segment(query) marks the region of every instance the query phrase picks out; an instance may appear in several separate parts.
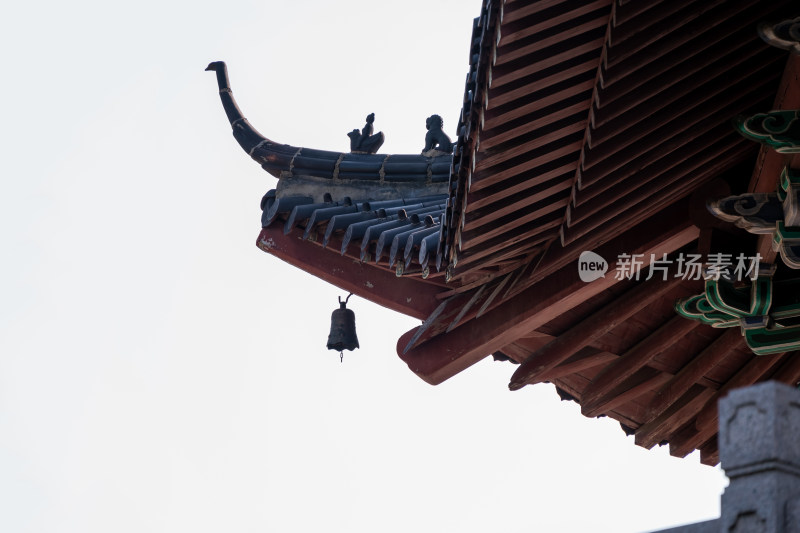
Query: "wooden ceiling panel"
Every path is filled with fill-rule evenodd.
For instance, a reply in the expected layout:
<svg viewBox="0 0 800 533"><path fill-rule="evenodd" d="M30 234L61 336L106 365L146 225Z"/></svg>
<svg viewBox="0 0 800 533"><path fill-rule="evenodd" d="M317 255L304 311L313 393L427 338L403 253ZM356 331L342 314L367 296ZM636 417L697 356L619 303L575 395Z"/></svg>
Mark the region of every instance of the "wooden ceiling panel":
<svg viewBox="0 0 800 533"><path fill-rule="evenodd" d="M770 109L786 60L786 53L760 42L753 23L774 17L792 4L790 0L765 3L757 0L688 0L637 2L577 0L517 0L485 4L484 28L471 79L484 81L468 87L469 113L465 113L457 179L451 185L451 212L443 236L448 280L469 284L465 297L486 279L488 288L457 328L429 337L402 356L424 378L436 383L481 357L482 351L505 341L507 352L521 363L512 377L512 388L539 381L553 381L563 398L577 400L586 416L611 415L646 448L668 441L674 454L701 448L705 462L716 458L712 404L733 385L750 383L785 367L787 379L800 375L788 357L755 358L737 330L719 330L675 316L675 300L702 291L703 281L674 281L655 296L644 281L616 283L611 272L593 283L576 282L577 259L584 251L636 253L642 247L670 252L697 250L700 229L689 220L689 197L708 182L721 179L739 185L752 170L758 148L741 137L728 123L734 115ZM524 335L536 342L514 341Z"/></svg>

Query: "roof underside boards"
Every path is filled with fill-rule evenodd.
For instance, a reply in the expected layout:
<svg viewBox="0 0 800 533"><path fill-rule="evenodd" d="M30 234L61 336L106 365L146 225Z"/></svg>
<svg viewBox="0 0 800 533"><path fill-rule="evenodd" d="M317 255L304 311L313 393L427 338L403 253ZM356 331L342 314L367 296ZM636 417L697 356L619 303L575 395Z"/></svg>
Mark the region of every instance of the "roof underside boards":
<svg viewBox="0 0 800 533"><path fill-rule="evenodd" d="M618 281L612 275L618 253L676 254L713 251L718 235L691 225L690 205L699 204L692 194L724 180L732 188L745 188L756 161L759 146L740 137L729 124L734 116L772 109L788 55L759 40L756 23L785 19L790 2L712 1L613 2L612 1L487 1L473 31L472 59L439 255L450 281L443 302L421 327L408 332L398 342L398 353L421 378L438 384L490 353L523 364L524 383L553 382L564 398L578 400L587 416L611 415L646 448L669 441L672 454L683 456L698 448L705 463L716 464L716 400L729 389L772 377L793 384L800 378L800 363L794 353L756 358L736 330L717 330L675 317L674 300L702 291L697 281L659 288L666 281L650 280L650 291L665 291L661 296L630 308L639 296L623 299L642 282ZM587 285L578 279L577 258L584 250L595 250L611 264L607 277ZM755 239L736 235L741 250L755 255Z"/></svg>
<svg viewBox="0 0 800 533"><path fill-rule="evenodd" d="M430 383L440 383L491 353L520 364L511 380L513 387L552 381L563 398L579 401L585 416L613 416L644 447L669 442L671 453L682 457L699 448L703 462L716 464L716 400L731 388L770 378L794 384L800 377L800 357L792 353L757 357L747 348L738 330L719 330L675 316L674 300L703 291L700 280L645 279L652 260L711 250L724 239L695 212L710 189L745 188L755 165L758 146L740 137L728 123L733 116L771 109L788 55L765 44L756 36L756 22L784 18L791 1L732 0L623 2L619 0L486 0L473 28L463 106L449 184L442 194L425 195L434 180L425 179L398 193L385 188L385 164L375 158L338 156L323 169L331 195L304 194L300 179L297 192L266 195L259 247L347 290L425 321L398 339L398 353L414 372ZM607 276L587 284L578 277L577 257L591 249L609 261ZM642 280L619 279L613 274L622 254L642 254ZM285 154L314 179L320 153L296 148ZM343 194L349 176L339 171L378 173L373 185ZM755 238L733 234L735 250L755 254ZM282 175L281 183L289 184L294 176Z"/></svg>
<svg viewBox="0 0 800 533"><path fill-rule="evenodd" d="M478 86L466 88L471 101L462 131L459 173L442 250L455 278L498 271L514 259L519 265L530 260L530 252L542 253L549 241L558 238L562 245L580 241L588 250L614 231L602 231L611 222L620 224L655 205L668 205L737 164L752 159L759 147L742 139L728 123L735 115L771 106L787 54L760 41L753 21L774 19L789 2L674 0L620 5L609 1L515 1L485 5L479 52L470 75ZM510 259L509 241L519 253Z"/></svg>

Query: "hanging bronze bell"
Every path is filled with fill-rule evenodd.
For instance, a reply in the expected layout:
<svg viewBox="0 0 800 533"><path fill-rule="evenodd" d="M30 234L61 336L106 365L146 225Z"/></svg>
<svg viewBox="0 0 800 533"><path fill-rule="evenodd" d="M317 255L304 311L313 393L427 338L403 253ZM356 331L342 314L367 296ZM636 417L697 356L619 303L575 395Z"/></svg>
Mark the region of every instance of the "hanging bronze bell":
<svg viewBox="0 0 800 533"><path fill-rule="evenodd" d="M352 350L359 347L359 343L356 335L355 322L355 315L353 311L346 308L346 304L352 293L343 302L339 296L340 307L332 312L331 319L331 328L327 343L327 349L339 351L341 356L343 350Z"/></svg>

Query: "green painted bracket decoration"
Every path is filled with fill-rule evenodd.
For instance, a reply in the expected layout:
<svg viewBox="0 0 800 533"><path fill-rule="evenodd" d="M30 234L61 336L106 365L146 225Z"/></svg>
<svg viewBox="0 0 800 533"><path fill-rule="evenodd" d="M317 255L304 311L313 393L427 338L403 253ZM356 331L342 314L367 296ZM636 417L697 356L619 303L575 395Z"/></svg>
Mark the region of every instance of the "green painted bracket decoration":
<svg viewBox="0 0 800 533"><path fill-rule="evenodd" d="M712 214L751 233L772 235L772 249L778 251L786 265L794 269L800 269L800 171L785 167L782 172L776 193L752 193L726 197L709 203L708 208Z"/></svg>
<svg viewBox="0 0 800 533"><path fill-rule="evenodd" d="M777 110L766 113L761 113L748 117L738 117L733 120L738 131L747 138L769 146L780 153L800 153L800 110Z"/></svg>
<svg viewBox="0 0 800 533"><path fill-rule="evenodd" d="M706 280L704 293L679 300L675 303L675 309L678 314L686 318L699 321L717 328L740 327L747 344L754 353L762 355L800 349L800 278L776 281L772 279L774 268L765 268L760 270L759 276L748 284L739 284L723 278Z"/></svg>

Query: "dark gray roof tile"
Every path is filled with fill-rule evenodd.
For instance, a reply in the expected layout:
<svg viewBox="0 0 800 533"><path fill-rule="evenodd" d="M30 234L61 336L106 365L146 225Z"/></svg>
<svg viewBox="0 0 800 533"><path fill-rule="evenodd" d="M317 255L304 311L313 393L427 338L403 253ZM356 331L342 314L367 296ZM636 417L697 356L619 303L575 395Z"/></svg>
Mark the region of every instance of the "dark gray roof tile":
<svg viewBox="0 0 800 533"><path fill-rule="evenodd" d="M289 197L277 198L273 201L269 203L267 208L262 217L262 227L268 227L280 215L288 216L295 207L299 205L312 204L314 200L310 197L304 196L291 196Z"/></svg>
<svg viewBox="0 0 800 533"><path fill-rule="evenodd" d="M303 238L307 239L312 231L320 224L328 221L333 217L337 215L343 215L357 213L358 209L357 205L344 205L340 206L318 209L317 209L311 214L305 228Z"/></svg>
<svg viewBox="0 0 800 533"><path fill-rule="evenodd" d="M369 221L379 218L378 212L374 211L362 211L357 213L345 214L338 214L332 217L328 222L322 243L323 247L327 246L334 231L341 230L346 231L348 227L358 222Z"/></svg>

